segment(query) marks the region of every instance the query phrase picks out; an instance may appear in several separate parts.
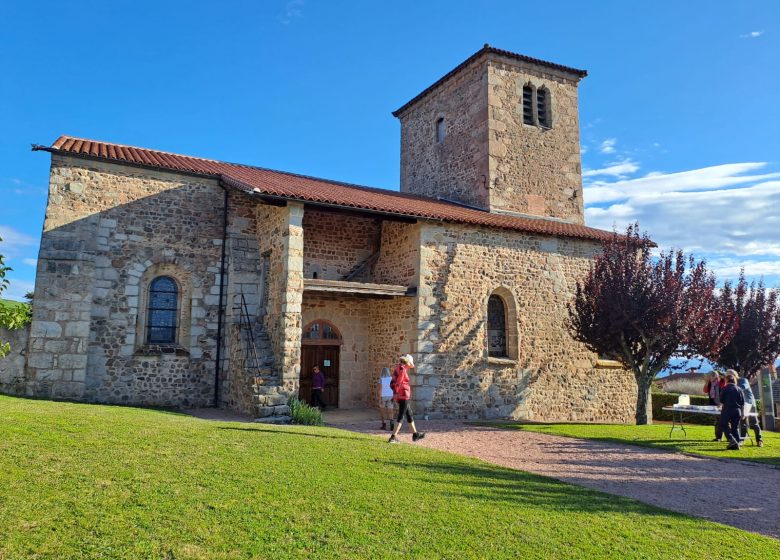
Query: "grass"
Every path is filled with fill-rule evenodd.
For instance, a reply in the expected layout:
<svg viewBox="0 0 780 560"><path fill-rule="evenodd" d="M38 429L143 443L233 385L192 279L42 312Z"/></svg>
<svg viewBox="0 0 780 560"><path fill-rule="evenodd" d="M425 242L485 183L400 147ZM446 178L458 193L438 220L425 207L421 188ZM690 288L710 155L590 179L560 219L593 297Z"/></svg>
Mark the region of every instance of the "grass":
<svg viewBox="0 0 780 560"><path fill-rule="evenodd" d="M0 396L0 559L53 558L167 559L334 558L619 558L745 558L780 558L780 541L483 462L409 445L389 445L380 439L328 428L211 422L164 411L28 400Z"/></svg>
<svg viewBox="0 0 780 560"><path fill-rule="evenodd" d="M780 433L763 431L764 447L760 449L748 442L738 451L727 451L725 442L713 442L714 434L714 426L686 425L687 437L677 429L670 438L671 424L657 424L642 426L614 424L501 424L505 427L547 434L597 440L656 448L676 452L683 452L712 457L743 460L771 465L780 466Z"/></svg>

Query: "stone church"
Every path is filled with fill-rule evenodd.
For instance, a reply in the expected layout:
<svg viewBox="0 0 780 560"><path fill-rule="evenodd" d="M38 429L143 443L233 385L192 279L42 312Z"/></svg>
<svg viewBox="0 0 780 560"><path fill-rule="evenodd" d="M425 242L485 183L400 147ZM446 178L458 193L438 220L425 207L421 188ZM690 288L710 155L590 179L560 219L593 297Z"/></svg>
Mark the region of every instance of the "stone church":
<svg viewBox="0 0 780 560"><path fill-rule="evenodd" d="M631 421L636 391L632 375L575 343L567 329L567 302L609 232L584 226L578 115L578 84L587 72L486 46L394 112L401 125L400 193L274 170L66 136L34 149L51 153L50 186L36 279L34 310L20 394L91 402L184 407L220 406L263 417L285 414L288 395L310 396L312 367L319 364L326 376L325 402L339 408L371 407L380 370L395 363L399 354L412 353L417 366L412 377L414 411L431 417L508 418L539 420Z"/></svg>

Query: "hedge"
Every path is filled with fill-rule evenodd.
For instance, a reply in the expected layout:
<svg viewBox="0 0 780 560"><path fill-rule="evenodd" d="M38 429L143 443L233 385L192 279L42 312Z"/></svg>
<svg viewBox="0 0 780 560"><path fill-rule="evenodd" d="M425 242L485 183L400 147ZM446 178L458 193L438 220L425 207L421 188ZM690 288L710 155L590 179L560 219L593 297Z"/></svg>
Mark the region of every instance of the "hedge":
<svg viewBox="0 0 780 560"><path fill-rule="evenodd" d="M679 394L654 392L652 395L652 416L654 420L659 420L672 421L672 413L661 409L664 407L678 403ZM713 425L715 421L716 417L706 415L690 414L685 416L685 423L708 425ZM707 396L699 395L689 395L691 405L709 405L709 400Z"/></svg>
<svg viewBox="0 0 780 560"><path fill-rule="evenodd" d="M673 393L652 392L652 416L654 420L672 421L672 412L662 411L662 407L671 406L677 403L679 394ZM714 424L716 417L712 416L692 414L688 414L685 417L685 423L708 425ZM709 405L709 400L707 396L699 395L689 395L691 405ZM761 410L761 401L756 398L756 410Z"/></svg>

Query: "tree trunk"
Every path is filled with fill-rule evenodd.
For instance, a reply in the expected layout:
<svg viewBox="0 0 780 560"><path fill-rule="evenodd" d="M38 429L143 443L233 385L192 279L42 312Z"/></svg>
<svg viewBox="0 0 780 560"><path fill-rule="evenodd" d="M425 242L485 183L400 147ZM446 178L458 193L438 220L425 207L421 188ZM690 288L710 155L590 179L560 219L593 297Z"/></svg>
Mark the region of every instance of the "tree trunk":
<svg viewBox="0 0 780 560"><path fill-rule="evenodd" d="M651 392L652 378L648 380L643 378L641 379L637 379L637 393L636 416L636 425L643 425L652 424L652 409Z"/></svg>

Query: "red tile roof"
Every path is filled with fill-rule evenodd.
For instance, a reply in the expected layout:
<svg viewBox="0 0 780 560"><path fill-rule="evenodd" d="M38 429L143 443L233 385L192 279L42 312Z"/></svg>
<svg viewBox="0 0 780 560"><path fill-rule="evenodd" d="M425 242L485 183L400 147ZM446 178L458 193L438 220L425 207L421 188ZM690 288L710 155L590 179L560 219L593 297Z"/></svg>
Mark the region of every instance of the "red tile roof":
<svg viewBox="0 0 780 560"><path fill-rule="evenodd" d="M65 136L61 136L50 147L37 145L33 149L62 154L165 170L198 174L220 180L226 186L265 196L415 218L436 220L517 230L536 234L596 240L605 240L613 233L580 225L542 218L528 218L488 212L411 194L361 186L245 165L224 162L129 146Z"/></svg>

